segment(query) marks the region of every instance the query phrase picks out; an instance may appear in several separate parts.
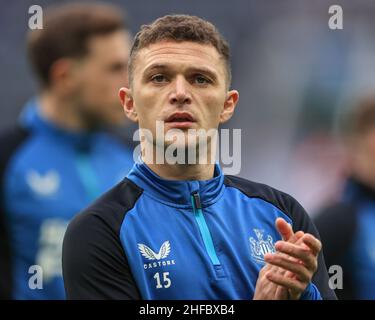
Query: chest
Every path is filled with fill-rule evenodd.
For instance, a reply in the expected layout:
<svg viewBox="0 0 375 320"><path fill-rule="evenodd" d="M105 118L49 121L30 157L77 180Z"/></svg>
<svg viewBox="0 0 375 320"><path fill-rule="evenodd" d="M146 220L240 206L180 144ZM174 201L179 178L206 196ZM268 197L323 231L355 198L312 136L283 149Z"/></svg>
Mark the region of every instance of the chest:
<svg viewBox="0 0 375 320"><path fill-rule="evenodd" d="M274 244L280 237L267 219L255 212L252 217L250 203L234 212L230 201L202 209L203 217L199 218L191 210L183 209L169 209L156 203L152 206L154 214L144 214L148 209L141 205L137 208L140 215L129 215L121 233L122 242L137 284L145 298L154 299L250 299L253 294L259 271L264 265L263 256L268 252L274 252Z"/></svg>
<svg viewBox="0 0 375 320"><path fill-rule="evenodd" d="M31 227L38 225L45 219L58 218L65 220L69 220L77 213L88 205L104 192L120 181L131 168L131 164L127 158L127 154L118 149L114 152L110 146L106 147L99 143L97 147L90 152L82 152L68 144L59 144L53 140L40 138L29 144L17 153L9 163L4 182L6 211L12 221L19 221Z"/></svg>

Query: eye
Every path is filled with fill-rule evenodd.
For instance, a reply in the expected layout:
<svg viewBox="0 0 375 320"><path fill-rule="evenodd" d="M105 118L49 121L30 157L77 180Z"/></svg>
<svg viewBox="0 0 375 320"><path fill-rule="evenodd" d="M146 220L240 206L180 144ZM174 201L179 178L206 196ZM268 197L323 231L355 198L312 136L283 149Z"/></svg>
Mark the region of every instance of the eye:
<svg viewBox="0 0 375 320"><path fill-rule="evenodd" d="M165 76L161 74L156 74L158 75L155 75L151 77L151 81L157 83L163 83L167 81L167 80Z"/></svg>
<svg viewBox="0 0 375 320"><path fill-rule="evenodd" d="M205 77L201 75L196 75L194 78L195 83L200 84L206 84L211 83L210 80Z"/></svg>

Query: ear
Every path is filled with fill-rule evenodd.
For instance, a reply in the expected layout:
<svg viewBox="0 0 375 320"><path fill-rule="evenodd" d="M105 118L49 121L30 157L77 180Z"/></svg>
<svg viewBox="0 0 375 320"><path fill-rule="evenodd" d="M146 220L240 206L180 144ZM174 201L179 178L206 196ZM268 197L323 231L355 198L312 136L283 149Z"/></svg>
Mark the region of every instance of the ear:
<svg viewBox="0 0 375 320"><path fill-rule="evenodd" d="M49 76L51 85L59 92L65 94L70 92L76 88L76 84L77 78L75 74L74 64L72 60L67 58L61 58L54 62L51 67L49 72Z"/></svg>
<svg viewBox="0 0 375 320"><path fill-rule="evenodd" d="M121 103L124 109L125 114L130 120L134 122L138 122L138 116L136 111L135 110L134 106L134 102L131 91L130 89L126 87L122 87L119 91L119 95Z"/></svg>
<svg viewBox="0 0 375 320"><path fill-rule="evenodd" d="M232 90L227 92L227 96L224 105L224 107L220 115L220 123L224 123L229 120L232 116L233 114L239 98L239 94L238 91L234 90Z"/></svg>

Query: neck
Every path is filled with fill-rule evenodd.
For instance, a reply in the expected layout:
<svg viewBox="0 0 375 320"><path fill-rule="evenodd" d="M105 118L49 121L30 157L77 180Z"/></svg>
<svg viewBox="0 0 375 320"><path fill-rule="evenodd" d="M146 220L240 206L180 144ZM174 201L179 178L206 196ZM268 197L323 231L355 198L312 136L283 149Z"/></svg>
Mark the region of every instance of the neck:
<svg viewBox="0 0 375 320"><path fill-rule="evenodd" d="M208 180L213 178L215 165L213 164L204 164L206 165L198 164L194 165L168 164L162 164L146 163L151 170L159 176L165 179L172 180Z"/></svg>
<svg viewBox="0 0 375 320"><path fill-rule="evenodd" d="M73 102L66 99L60 98L48 91L44 91L39 97L40 105L40 111L43 117L49 121L55 124L61 128L66 129L70 131L81 131L88 128L81 117L80 117L76 107Z"/></svg>
<svg viewBox="0 0 375 320"><path fill-rule="evenodd" d="M156 153L161 150L155 150L158 148L152 148L152 152L153 156L151 157L142 154L142 159L145 164L155 173L159 176L165 179L174 180L207 180L212 179L214 175L215 163L211 163L211 161L205 161L204 164L200 164L199 155L196 160L196 164L169 164L163 155L163 163L161 163L157 160ZM143 141L142 145L144 150L150 147L149 143ZM210 159L208 156L206 159ZM210 155L210 152L207 153Z"/></svg>

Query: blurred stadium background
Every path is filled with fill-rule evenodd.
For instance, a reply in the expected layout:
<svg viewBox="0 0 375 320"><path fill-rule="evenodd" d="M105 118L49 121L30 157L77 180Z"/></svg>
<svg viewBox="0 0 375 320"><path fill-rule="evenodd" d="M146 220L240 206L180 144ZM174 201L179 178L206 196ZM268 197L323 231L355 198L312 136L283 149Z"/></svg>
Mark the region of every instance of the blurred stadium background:
<svg viewBox="0 0 375 320"><path fill-rule="evenodd" d="M313 214L339 191L345 168L345 160L336 136L340 116L355 103L356 99L373 91L375 87L375 47L374 32L375 0L322 1L294 0L234 0L230 1L200 0L183 1L167 0L112 0L108 1L126 9L132 31L136 32L142 24L151 22L157 17L170 13L182 13L198 15L214 23L229 41L232 50L233 88L240 90L240 101L236 115L225 127L242 129L242 167L240 175L251 180L260 181L292 194ZM1 73L0 102L1 108L0 127L4 128L15 122L24 103L35 93L36 87L25 53L25 36L28 26L28 8L34 4L44 6L74 1L32 0L22 0L7 2L1 0L2 8L0 12L0 67ZM328 29L328 7L334 4L342 5L344 13L344 30L334 30Z"/></svg>

